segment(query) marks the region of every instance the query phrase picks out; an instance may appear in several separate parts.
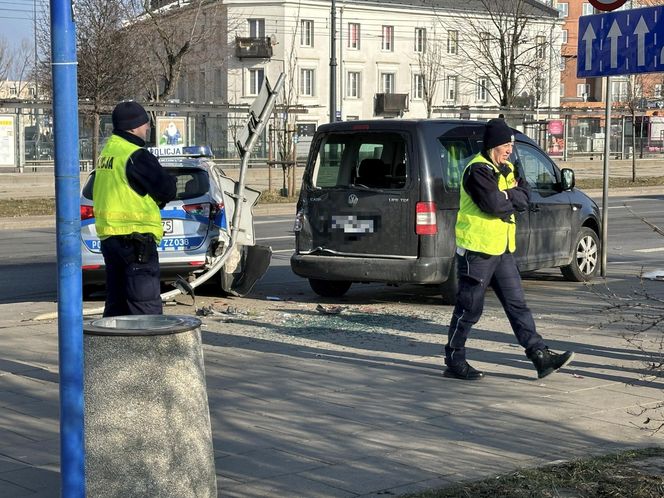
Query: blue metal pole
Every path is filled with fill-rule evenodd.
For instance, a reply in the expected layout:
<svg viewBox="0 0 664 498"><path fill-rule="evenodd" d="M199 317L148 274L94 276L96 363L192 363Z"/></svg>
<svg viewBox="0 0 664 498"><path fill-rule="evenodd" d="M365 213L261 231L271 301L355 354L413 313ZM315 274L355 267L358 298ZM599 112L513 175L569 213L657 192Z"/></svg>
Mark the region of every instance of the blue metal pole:
<svg viewBox="0 0 664 498"><path fill-rule="evenodd" d="M71 0L52 0L50 4L51 24L51 45L55 154L56 213L58 280L58 318L60 393L61 494L63 498L85 497L84 453L84 426L82 300L79 191L80 187L78 132L78 114L76 41Z"/></svg>

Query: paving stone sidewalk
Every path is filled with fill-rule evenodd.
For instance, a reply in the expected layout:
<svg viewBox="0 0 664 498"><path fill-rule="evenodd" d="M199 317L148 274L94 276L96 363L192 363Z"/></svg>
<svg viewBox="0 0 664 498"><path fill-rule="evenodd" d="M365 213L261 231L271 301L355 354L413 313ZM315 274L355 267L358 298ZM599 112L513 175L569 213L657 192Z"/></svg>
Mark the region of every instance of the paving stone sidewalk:
<svg viewBox="0 0 664 498"><path fill-rule="evenodd" d="M396 495L557 461L635 447L661 445L663 440L642 430L644 417L637 413L662 401L662 382L642 380L644 357L627 345L619 328L592 326L603 321L602 302L592 290L580 286L572 294L562 282L542 280L530 285L544 286L546 300L531 302L541 332L552 348L576 350L576 361L564 371L538 382L531 365L517 346L495 299L488 299L487 310L473 337L470 354L476 367L486 370L488 378L474 384L441 377L443 334L451 309L435 305L435 297L418 296L425 306L414 306L408 296L392 295L389 303L379 293L361 291L343 314L333 316L317 313L315 301L299 298L270 301L262 292L250 299L233 299L232 307L242 311L230 317L205 317L202 332L219 492L220 497L346 497ZM0 497L57 497L59 493L57 322L31 322L30 317L55 309L54 302L0 304ZM191 314L193 308L179 305L166 310L170 314Z"/></svg>

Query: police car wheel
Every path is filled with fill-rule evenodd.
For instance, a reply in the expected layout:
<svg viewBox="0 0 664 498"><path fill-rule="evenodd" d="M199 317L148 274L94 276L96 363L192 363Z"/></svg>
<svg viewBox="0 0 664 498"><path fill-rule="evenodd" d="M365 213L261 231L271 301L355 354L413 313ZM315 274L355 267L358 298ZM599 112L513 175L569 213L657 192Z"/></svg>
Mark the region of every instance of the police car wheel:
<svg viewBox="0 0 664 498"><path fill-rule="evenodd" d="M337 281L313 279L309 279L309 283L313 291L317 294L323 297L339 297L345 294L350 288L352 283L348 281Z"/></svg>
<svg viewBox="0 0 664 498"><path fill-rule="evenodd" d="M573 247L573 255L571 263L569 265L561 267L561 273L568 281L581 282L586 282L592 280L597 273L600 265L599 238L597 234L591 229L587 227L582 227L578 234Z"/></svg>

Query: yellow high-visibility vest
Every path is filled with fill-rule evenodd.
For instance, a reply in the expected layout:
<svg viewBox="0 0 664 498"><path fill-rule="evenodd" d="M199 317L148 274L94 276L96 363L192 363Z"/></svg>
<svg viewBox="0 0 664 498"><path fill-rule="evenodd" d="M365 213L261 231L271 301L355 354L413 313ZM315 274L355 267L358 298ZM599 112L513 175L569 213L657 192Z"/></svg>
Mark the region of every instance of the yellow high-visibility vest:
<svg viewBox="0 0 664 498"><path fill-rule="evenodd" d="M500 255L506 252L514 252L516 248L516 229L514 213L510 217L511 224L499 218L481 211L464 188L462 182L460 190L460 207L457 217L455 229L457 245L462 248L491 255ZM506 177L501 174L496 166L479 152L468 164L464 171L474 164L481 163L486 164L492 168L498 178L498 188L502 191L515 186L514 168L511 163L507 163L511 171Z"/></svg>
<svg viewBox="0 0 664 498"><path fill-rule="evenodd" d="M116 135L112 135L103 149L96 165L93 192L93 205L95 217L95 225L98 236L102 239L117 235L128 235L135 232L153 234L158 245L163 235L160 210L156 202L148 195L140 195L130 187L126 173L126 165L131 155L140 147Z"/></svg>

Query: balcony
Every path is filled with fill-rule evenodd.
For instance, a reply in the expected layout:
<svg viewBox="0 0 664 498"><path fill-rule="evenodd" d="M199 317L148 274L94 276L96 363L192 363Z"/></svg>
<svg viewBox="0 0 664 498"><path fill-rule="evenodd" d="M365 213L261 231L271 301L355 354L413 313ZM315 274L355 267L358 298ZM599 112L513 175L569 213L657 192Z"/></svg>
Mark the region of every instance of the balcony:
<svg viewBox="0 0 664 498"><path fill-rule="evenodd" d="M263 59L267 59L271 58L273 54L271 41L269 37L236 37L235 48L235 56L240 59L246 58Z"/></svg>
<svg viewBox="0 0 664 498"><path fill-rule="evenodd" d="M401 116L404 112L408 111L409 94L385 93L376 93L374 100L374 115L379 116Z"/></svg>

